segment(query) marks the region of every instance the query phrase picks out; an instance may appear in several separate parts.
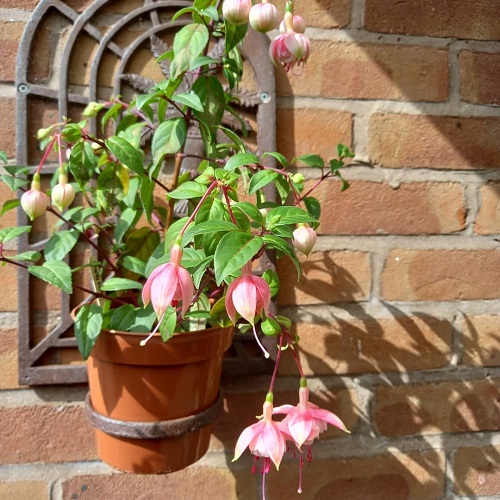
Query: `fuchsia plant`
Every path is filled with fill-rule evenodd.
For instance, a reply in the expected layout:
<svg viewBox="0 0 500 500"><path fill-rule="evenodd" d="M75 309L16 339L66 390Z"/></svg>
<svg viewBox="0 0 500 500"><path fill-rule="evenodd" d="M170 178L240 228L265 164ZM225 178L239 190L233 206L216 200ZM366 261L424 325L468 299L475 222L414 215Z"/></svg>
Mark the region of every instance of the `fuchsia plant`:
<svg viewBox="0 0 500 500"><path fill-rule="evenodd" d="M78 289L89 296L76 315L75 334L84 359L88 357L102 328L146 333L142 344L146 350L150 336L159 334L166 342L172 335L213 325L233 325L244 330L251 329L266 358L269 354L260 341L263 334L274 338L278 347L274 372L259 421L243 431L236 445L235 460L248 448L256 457L263 457L263 474L268 471L271 461L278 469L289 442L299 453L302 467L304 448L310 459L310 445L329 424L348 431L338 416L309 402L309 393L297 352L297 340L291 333L291 319L271 312L270 302L279 290L279 277L271 269L258 276L252 272L252 264L269 250L293 262L300 277L300 262L295 251L309 255L315 245L321 208L313 193L317 185L334 175L342 180L341 189L349 187L340 172L353 154L343 145L337 146L338 157L325 162L319 155L305 154L290 160L275 150L258 155L248 151L245 139L224 124L224 114L239 117L234 105L244 68L239 48L249 25L262 32L279 26L277 8L269 2L253 5L247 0L196 0L192 6L181 9L174 17L192 16L192 20L176 34L172 49L162 58L170 64L170 77L128 104L120 99L87 105L82 122L63 122L38 132L45 151L31 182L27 176L33 173L30 168L7 165L2 179L14 190L23 190L22 199L6 201L3 212L20 204L32 221L47 211L60 220L43 251L6 256L2 245L31 229L30 225L0 230L0 261L26 268L31 274L71 294ZM287 2L283 30L270 44L270 56L286 70L303 70L311 49L302 17L295 15L293 1ZM297 405L273 406L273 390L283 350L293 354L301 379ZM58 164L48 196L43 192L40 179L51 151L57 152ZM203 141L204 154L189 154L185 150L189 127L197 127ZM66 258L78 243L88 246L88 261L75 263ZM199 163L197 175L181 174L182 161L194 157ZM102 135L89 133L88 118L101 117ZM181 200L188 203L187 214L174 220L174 204ZM167 160L174 161L174 170L168 182L159 175ZM303 174L296 172L297 163L317 173L310 185ZM277 201L268 200L263 189L273 185L278 194ZM224 40L223 51L210 51L216 40ZM105 136L110 123L114 121L115 133ZM75 278L83 273L91 283Z"/></svg>

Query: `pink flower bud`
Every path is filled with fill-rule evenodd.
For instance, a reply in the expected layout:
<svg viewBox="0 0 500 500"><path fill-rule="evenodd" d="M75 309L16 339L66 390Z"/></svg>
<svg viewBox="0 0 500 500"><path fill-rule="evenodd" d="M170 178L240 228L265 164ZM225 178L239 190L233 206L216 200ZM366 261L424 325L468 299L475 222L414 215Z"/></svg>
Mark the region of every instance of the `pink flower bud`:
<svg viewBox="0 0 500 500"><path fill-rule="evenodd" d="M65 174L59 174L59 183L53 188L51 193L52 203L61 211L68 207L73 201L75 197L75 193L74 189L72 185L67 183L67 178Z"/></svg>
<svg viewBox="0 0 500 500"><path fill-rule="evenodd" d="M278 10L272 3L264 2L259 4L255 4L251 9L249 15L249 23L254 30L264 33L277 28L280 19Z"/></svg>
<svg viewBox="0 0 500 500"><path fill-rule="evenodd" d="M249 13L252 6L252 0L224 0L222 12L224 19L231 23L236 25L243 24L247 23L249 19Z"/></svg>
<svg viewBox="0 0 500 500"><path fill-rule="evenodd" d="M292 22L292 28L294 32L303 34L305 32L306 26L304 19L299 15L293 15ZM279 29L280 33L286 33L287 30L286 25L284 20L279 24Z"/></svg>
<svg viewBox="0 0 500 500"><path fill-rule="evenodd" d="M49 204L49 200L47 196L42 192L35 189L31 189L23 194L21 198L21 204L23 209L30 219L32 221L43 214L46 210Z"/></svg>
<svg viewBox="0 0 500 500"><path fill-rule="evenodd" d="M310 227L305 225L300 225L293 233L293 244L296 249L301 252L308 256L312 250L315 244L317 239L317 235L315 231Z"/></svg>

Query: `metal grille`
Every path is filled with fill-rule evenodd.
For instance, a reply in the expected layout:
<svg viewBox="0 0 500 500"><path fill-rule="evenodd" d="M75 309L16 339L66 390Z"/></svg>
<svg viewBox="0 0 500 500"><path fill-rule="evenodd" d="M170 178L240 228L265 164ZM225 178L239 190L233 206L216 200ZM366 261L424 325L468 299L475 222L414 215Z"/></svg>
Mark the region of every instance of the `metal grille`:
<svg viewBox="0 0 500 500"><path fill-rule="evenodd" d="M36 166L41 156L36 143L36 130L68 117L77 120L88 102L108 99L112 96L129 95L133 90L121 76L126 73L146 73L153 78L159 70L149 48L151 39L155 36L168 42L176 31L189 22L189 17L171 22L172 17L178 10L192 4L185 1L94 0L84 11L78 10L79 1L42 0L35 9L23 35L19 49L16 74L17 100L17 164ZM70 312L78 300L42 283L21 269L18 277L19 295L19 379L21 384L60 384L83 383L87 378L84 364L80 361L72 328L73 322ZM274 69L267 55L269 42L266 36L249 32L241 52L253 78L245 82L255 99L249 112L254 116L257 151L275 150L275 92ZM267 372L268 365L258 353L252 354L251 342L245 335L237 336L225 364L225 375ZM51 230L51 220L36 220L31 235L24 235L19 242L19 251L42 250ZM18 211L18 224L29 224L24 212ZM57 166L48 166L43 172L49 179ZM272 259L265 257L262 262L263 269L272 266ZM93 119L88 126L94 134L97 130L97 122Z"/></svg>

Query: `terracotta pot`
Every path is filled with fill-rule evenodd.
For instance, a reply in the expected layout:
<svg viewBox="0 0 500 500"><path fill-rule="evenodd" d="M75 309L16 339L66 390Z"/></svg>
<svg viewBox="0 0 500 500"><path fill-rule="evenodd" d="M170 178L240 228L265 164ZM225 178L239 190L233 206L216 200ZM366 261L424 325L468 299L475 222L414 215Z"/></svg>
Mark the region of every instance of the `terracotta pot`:
<svg viewBox="0 0 500 500"><path fill-rule="evenodd" d="M212 328L201 331L177 334L166 343L154 336L144 347L139 342L145 338L144 334L104 331L100 334L87 364L89 378L90 396L87 400L87 409L91 422L96 428L98 454L103 461L120 470L137 473L165 473L182 469L200 459L207 451L211 433L211 423L217 415L222 403L219 390L223 354L231 345L233 328Z"/></svg>

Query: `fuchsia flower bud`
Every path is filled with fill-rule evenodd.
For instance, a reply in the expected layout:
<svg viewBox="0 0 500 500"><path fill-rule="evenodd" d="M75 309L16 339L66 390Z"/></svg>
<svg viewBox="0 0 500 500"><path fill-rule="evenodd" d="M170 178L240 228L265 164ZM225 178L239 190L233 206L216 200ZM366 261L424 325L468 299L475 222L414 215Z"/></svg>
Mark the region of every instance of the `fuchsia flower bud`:
<svg viewBox="0 0 500 500"><path fill-rule="evenodd" d="M73 187L70 183L69 185L67 177L62 171L59 176L59 183L53 188L51 193L52 203L61 211L68 207L73 201L75 197L75 192Z"/></svg>
<svg viewBox="0 0 500 500"><path fill-rule="evenodd" d="M191 305L194 293L194 286L192 278L190 274L185 268L180 265L183 253L180 245L176 244L172 247L170 254L170 262L159 266L154 269L144 285L142 294L143 301L145 306L151 302L160 323L167 308L171 305L173 301L182 301L182 305L181 314L184 315Z"/></svg>
<svg viewBox="0 0 500 500"><path fill-rule="evenodd" d="M308 256L312 250L315 244L317 239L317 235L315 231L310 227L301 223L294 231L293 234L293 244L296 249L301 252Z"/></svg>
<svg viewBox="0 0 500 500"><path fill-rule="evenodd" d="M224 0L222 8L222 12L224 19L231 23L236 25L243 24L247 23L249 19L249 13L252 6L252 0Z"/></svg>
<svg viewBox="0 0 500 500"><path fill-rule="evenodd" d="M280 20L278 9L271 2L270 4L265 0L262 3L256 4L251 8L249 15L249 23L254 30L265 33L278 27Z"/></svg>
<svg viewBox="0 0 500 500"><path fill-rule="evenodd" d="M49 198L40 189L40 175L35 172L31 185L31 189L22 194L21 201L21 205L24 211L29 217L31 221L44 214L49 204Z"/></svg>
<svg viewBox="0 0 500 500"><path fill-rule="evenodd" d="M303 34L305 32L306 26L304 19L299 15L293 15L292 22L292 28L294 32ZM284 20L279 24L279 29L280 33L286 33L287 30L286 25Z"/></svg>
<svg viewBox="0 0 500 500"><path fill-rule="evenodd" d="M284 20L287 30L286 32L276 37L271 43L269 51L270 56L276 64L281 64L287 72L298 66L300 70L306 63L310 53L310 43L308 38L304 34L293 31L293 17L290 12L286 12Z"/></svg>

